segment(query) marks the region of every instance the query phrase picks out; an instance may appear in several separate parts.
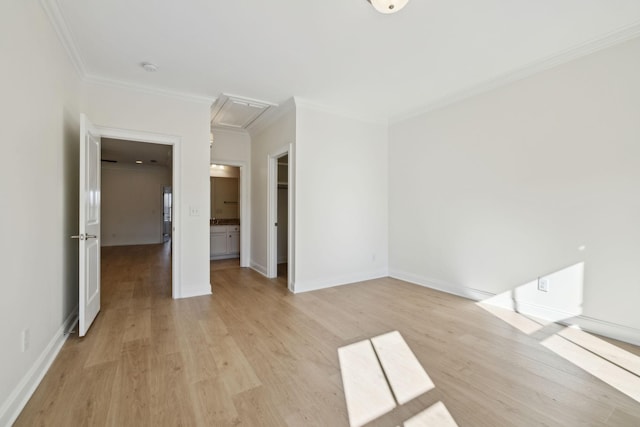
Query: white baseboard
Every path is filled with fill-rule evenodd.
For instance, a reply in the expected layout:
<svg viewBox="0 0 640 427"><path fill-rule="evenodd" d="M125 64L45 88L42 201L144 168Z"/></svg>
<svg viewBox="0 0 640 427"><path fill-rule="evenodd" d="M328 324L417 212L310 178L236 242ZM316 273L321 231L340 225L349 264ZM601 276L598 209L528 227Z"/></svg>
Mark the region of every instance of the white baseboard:
<svg viewBox="0 0 640 427"><path fill-rule="evenodd" d="M441 291L476 301L480 301L495 296L492 293L468 287L455 285L441 280L423 277L421 276L392 269L388 272L390 277L408 282L429 288Z"/></svg>
<svg viewBox="0 0 640 427"><path fill-rule="evenodd" d="M210 295L212 294L211 287L211 283L205 283L207 284L192 286L182 286L179 298L188 298L192 297Z"/></svg>
<svg viewBox="0 0 640 427"><path fill-rule="evenodd" d="M566 325L578 325L582 330L621 341L640 346L640 330L635 328L607 321L573 313L529 303L522 301L516 301L518 305L518 311L525 314L545 319L563 319L556 322ZM482 301L495 296L493 293L463 286L451 284L446 282L392 269L389 273L390 277L433 289L459 296L476 301ZM514 311L514 305L507 302L506 304L501 303L495 304Z"/></svg>
<svg viewBox="0 0 640 427"><path fill-rule="evenodd" d="M640 346L640 329L630 327L586 316L581 315L562 323L579 326L582 330L621 341Z"/></svg>
<svg viewBox="0 0 640 427"><path fill-rule="evenodd" d="M240 254L238 253L234 254L229 254L213 256L210 256L210 260L215 260L234 259L238 259L240 258Z"/></svg>
<svg viewBox="0 0 640 427"><path fill-rule="evenodd" d="M307 292L355 283L370 280L376 279L388 276L388 270L382 270L378 271L357 273L349 275L324 279L320 279L308 281L301 281L297 280L295 284L295 289L294 293L300 293Z"/></svg>
<svg viewBox="0 0 640 427"><path fill-rule="evenodd" d="M267 274L267 268L259 264L252 260L250 261L250 265L249 267L253 270L266 277L268 277Z"/></svg>
<svg viewBox="0 0 640 427"><path fill-rule="evenodd" d="M67 332L76 324L78 317L78 307L76 307L66 319L56 332L46 347L6 400L0 407L0 426L9 426L13 424L33 394L57 356L68 337Z"/></svg>

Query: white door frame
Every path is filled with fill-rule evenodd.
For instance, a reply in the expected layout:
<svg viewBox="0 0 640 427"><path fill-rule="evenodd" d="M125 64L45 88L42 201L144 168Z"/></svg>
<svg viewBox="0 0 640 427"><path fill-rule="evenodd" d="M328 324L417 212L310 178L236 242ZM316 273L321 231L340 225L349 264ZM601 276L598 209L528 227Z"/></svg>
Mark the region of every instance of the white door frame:
<svg viewBox="0 0 640 427"><path fill-rule="evenodd" d="M173 147L172 154L172 236L171 240L172 248L172 298L176 299L182 297L182 283L180 282L181 236L180 215L181 217L181 188L180 184L181 170L181 137L177 136L129 130L108 127L96 126L102 138L107 138L156 144L169 145Z"/></svg>
<svg viewBox="0 0 640 427"><path fill-rule="evenodd" d="M277 228L275 225L278 221L277 197L278 191L278 159L288 153L288 226L287 235L288 245L287 264L288 288L291 292L295 292L295 282L294 278L295 270L295 261L294 257L295 251L294 245L295 221L295 167L294 144L288 144L276 150L268 155L268 179L267 202L268 211L267 218L267 278L277 278Z"/></svg>
<svg viewBox="0 0 640 427"><path fill-rule="evenodd" d="M240 254L240 267L250 267L251 220L250 215L250 169L245 161L237 161L218 159L211 159L211 163L220 165L238 167L240 170ZM209 190L209 198L211 193Z"/></svg>

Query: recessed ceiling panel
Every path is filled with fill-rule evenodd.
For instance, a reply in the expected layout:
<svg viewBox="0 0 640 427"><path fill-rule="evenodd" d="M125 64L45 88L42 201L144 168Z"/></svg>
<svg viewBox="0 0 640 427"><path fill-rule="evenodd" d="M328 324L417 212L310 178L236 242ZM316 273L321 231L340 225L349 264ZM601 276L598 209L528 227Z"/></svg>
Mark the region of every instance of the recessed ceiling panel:
<svg viewBox="0 0 640 427"><path fill-rule="evenodd" d="M238 129L245 129L257 120L272 104L260 101L245 99L234 96L223 95L218 98L217 106L214 106L212 114L212 127Z"/></svg>

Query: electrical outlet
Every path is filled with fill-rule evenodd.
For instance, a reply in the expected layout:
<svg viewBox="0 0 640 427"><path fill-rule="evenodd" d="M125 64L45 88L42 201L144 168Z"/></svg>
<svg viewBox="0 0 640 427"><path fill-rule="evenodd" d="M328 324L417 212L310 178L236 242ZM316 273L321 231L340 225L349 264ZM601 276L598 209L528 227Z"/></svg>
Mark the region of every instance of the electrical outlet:
<svg viewBox="0 0 640 427"><path fill-rule="evenodd" d="M30 342L30 332L28 328L23 330L21 336L22 340L22 352L25 352L29 350Z"/></svg>
<svg viewBox="0 0 640 427"><path fill-rule="evenodd" d="M544 292L548 292L549 290L549 279L547 278L539 278L538 281L538 290Z"/></svg>
<svg viewBox="0 0 640 427"><path fill-rule="evenodd" d="M189 210L190 216L199 216L199 208L195 206L190 206Z"/></svg>

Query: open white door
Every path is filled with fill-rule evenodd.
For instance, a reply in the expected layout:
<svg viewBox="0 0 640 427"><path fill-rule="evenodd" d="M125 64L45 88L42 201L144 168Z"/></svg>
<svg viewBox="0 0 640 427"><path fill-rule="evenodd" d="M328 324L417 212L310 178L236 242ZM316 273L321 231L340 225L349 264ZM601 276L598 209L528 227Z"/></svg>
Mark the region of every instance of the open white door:
<svg viewBox="0 0 640 427"><path fill-rule="evenodd" d="M100 186L101 159L100 134L83 113L80 122L80 153L79 202L80 206L79 217L79 235L71 237L79 239L79 336L84 336L100 310Z"/></svg>

